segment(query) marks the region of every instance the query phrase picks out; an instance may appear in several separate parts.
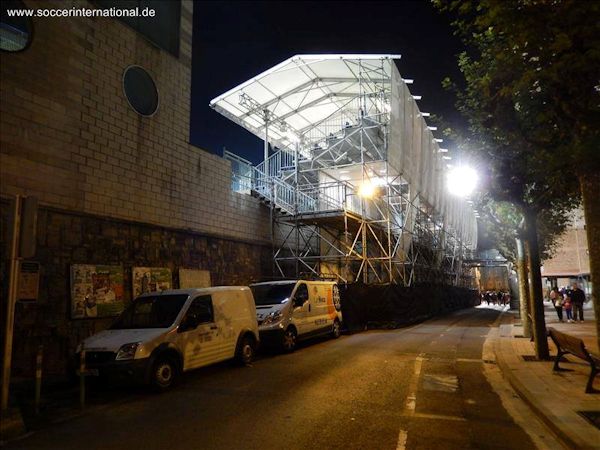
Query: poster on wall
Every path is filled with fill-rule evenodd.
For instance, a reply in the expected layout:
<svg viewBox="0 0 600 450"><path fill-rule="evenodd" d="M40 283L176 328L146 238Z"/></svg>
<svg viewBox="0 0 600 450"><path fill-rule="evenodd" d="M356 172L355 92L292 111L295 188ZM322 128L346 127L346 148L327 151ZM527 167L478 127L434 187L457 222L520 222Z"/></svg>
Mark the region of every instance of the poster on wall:
<svg viewBox="0 0 600 450"><path fill-rule="evenodd" d="M205 270L191 269L179 269L179 285L181 289L192 288L203 288L211 286L210 271Z"/></svg>
<svg viewBox="0 0 600 450"><path fill-rule="evenodd" d="M71 265L71 318L76 319L109 317L118 315L124 308L124 276L122 266L90 265Z"/></svg>
<svg viewBox="0 0 600 450"><path fill-rule="evenodd" d="M34 301L38 300L40 271L40 264L36 262L25 261L20 264L17 299L20 301Z"/></svg>
<svg viewBox="0 0 600 450"><path fill-rule="evenodd" d="M159 291L172 288L172 279L171 270L168 268L144 267L134 267L132 276L133 290L132 290L134 298L144 293L149 292Z"/></svg>

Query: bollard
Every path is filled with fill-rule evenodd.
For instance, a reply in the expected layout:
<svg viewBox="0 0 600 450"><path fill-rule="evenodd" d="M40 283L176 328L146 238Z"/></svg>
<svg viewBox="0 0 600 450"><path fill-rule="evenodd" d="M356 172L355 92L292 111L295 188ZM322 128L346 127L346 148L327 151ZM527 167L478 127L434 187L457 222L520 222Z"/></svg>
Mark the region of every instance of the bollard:
<svg viewBox="0 0 600 450"><path fill-rule="evenodd" d="M41 391L42 375L43 351L43 345L39 345L36 357L36 369L35 392L35 414L39 416L40 410Z"/></svg>
<svg viewBox="0 0 600 450"><path fill-rule="evenodd" d="M80 405L81 409L85 409L85 354L85 350L82 350L80 354L80 363L79 367L80 377Z"/></svg>

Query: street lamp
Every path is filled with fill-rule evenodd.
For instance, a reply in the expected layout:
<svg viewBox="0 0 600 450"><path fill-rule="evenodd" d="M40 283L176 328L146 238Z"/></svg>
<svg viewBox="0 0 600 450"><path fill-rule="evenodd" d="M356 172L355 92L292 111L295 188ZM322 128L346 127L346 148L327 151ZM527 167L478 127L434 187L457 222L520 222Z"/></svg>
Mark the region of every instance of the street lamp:
<svg viewBox="0 0 600 450"><path fill-rule="evenodd" d="M448 189L451 194L461 197L468 197L474 190L477 184L478 177L477 174L473 168L466 166L459 166L452 169L448 174Z"/></svg>

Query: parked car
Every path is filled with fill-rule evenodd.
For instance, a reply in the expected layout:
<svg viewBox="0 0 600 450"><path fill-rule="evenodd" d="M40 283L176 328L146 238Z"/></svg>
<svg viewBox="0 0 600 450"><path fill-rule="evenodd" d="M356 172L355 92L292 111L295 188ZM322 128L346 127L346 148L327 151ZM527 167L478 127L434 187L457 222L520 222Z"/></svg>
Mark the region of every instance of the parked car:
<svg viewBox="0 0 600 450"><path fill-rule="evenodd" d="M212 287L200 289L170 290L143 294L137 298L125 309L108 330L102 331L84 340L78 348L78 355L84 349L86 368L90 374L126 377L150 384L159 390L164 390L170 387L182 372L236 357L241 363L248 364L253 360L259 340L255 306L251 290L247 287Z"/></svg>
<svg viewBox="0 0 600 450"><path fill-rule="evenodd" d="M342 317L339 290L336 282L324 281L287 280L283 281L263 282L250 285L256 305L256 310L260 336L265 341L278 343L284 352L290 352L294 350L298 340L306 339L314 336L329 334L334 338L340 337L341 331Z"/></svg>

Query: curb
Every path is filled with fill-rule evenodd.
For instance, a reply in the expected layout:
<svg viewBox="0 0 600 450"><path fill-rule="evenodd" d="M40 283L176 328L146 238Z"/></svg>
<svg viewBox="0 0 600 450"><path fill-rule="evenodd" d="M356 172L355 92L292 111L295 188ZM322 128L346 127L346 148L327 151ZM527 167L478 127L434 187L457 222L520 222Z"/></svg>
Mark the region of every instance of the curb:
<svg viewBox="0 0 600 450"><path fill-rule="evenodd" d="M536 404L535 398L516 376L512 372L507 364L502 357L498 347L502 338L500 335L493 345L493 348L497 364L503 375L509 382L512 387L528 406L544 424L555 436L565 448L587 450L594 450L594 447L587 446L575 441L570 435L555 425L551 418L547 416L541 407Z"/></svg>

